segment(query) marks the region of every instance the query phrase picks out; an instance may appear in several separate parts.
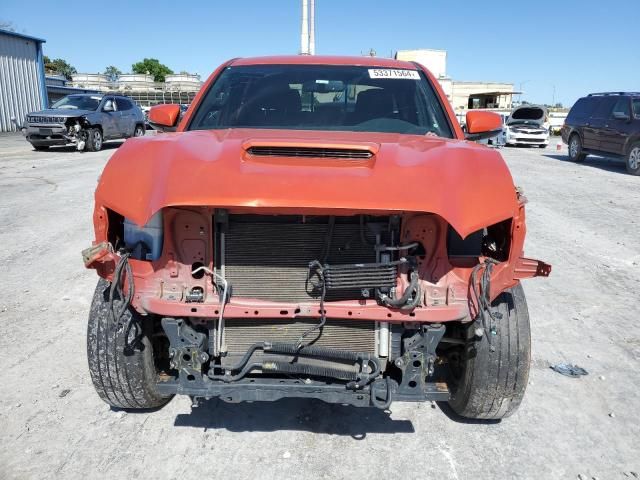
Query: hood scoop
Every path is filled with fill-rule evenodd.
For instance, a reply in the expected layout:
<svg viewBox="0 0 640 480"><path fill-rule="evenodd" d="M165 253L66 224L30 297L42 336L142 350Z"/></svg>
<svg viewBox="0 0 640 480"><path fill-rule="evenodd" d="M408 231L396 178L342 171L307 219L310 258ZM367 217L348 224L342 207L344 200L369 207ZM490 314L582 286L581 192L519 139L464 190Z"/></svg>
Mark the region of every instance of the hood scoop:
<svg viewBox="0 0 640 480"><path fill-rule="evenodd" d="M320 158L343 159L354 159L359 160L372 158L373 154L370 150L366 149L332 148L296 146L254 146L247 149L247 153L254 156L273 157L283 157Z"/></svg>
<svg viewBox="0 0 640 480"><path fill-rule="evenodd" d="M337 142L329 143L321 141L295 140L280 140L268 141L262 140L256 141L248 140L243 146L247 155L254 158L282 158L289 159L302 158L315 159L365 161L372 159L378 151L380 145L372 143L362 143L358 144Z"/></svg>

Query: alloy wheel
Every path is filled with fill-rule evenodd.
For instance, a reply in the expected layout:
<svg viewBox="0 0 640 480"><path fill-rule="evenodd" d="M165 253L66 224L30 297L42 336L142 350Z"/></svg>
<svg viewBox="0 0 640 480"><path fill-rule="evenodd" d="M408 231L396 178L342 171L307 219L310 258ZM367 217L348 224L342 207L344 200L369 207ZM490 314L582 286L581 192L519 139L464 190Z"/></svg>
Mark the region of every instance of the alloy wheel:
<svg viewBox="0 0 640 480"><path fill-rule="evenodd" d="M579 147L577 138L574 137L571 142L569 148L570 157L573 158L577 157Z"/></svg>
<svg viewBox="0 0 640 480"><path fill-rule="evenodd" d="M97 129L93 134L93 143L96 150L100 150L102 145L102 138L101 134Z"/></svg>
<svg viewBox="0 0 640 480"><path fill-rule="evenodd" d="M634 147L630 153L629 156L628 162L630 169L635 170L639 168L640 166L640 147Z"/></svg>

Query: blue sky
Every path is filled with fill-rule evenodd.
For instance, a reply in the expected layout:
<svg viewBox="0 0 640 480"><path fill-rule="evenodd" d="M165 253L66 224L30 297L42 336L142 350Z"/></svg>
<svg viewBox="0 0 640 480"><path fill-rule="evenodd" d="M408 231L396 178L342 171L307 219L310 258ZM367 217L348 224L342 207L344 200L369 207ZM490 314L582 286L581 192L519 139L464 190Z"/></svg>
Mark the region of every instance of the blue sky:
<svg viewBox="0 0 640 480"><path fill-rule="evenodd" d="M321 54L340 54L357 55L372 48L381 56L389 56L398 49L431 48L448 50L448 75L454 79L511 82L524 91L523 100L550 104L555 89L555 99L569 105L584 93L607 90L640 90L640 44L637 27L640 0L531 0L504 2L490 0L476 1L400 0L391 1L335 0L316 0L316 53ZM133 63L145 57L155 57L176 71L186 70L206 77L224 60L239 56L298 53L300 38L300 0L173 1L112 1L98 4L31 0L0 0L0 20L12 22L16 31L45 38L45 55L64 58L82 72L97 72L112 64L127 72Z"/></svg>

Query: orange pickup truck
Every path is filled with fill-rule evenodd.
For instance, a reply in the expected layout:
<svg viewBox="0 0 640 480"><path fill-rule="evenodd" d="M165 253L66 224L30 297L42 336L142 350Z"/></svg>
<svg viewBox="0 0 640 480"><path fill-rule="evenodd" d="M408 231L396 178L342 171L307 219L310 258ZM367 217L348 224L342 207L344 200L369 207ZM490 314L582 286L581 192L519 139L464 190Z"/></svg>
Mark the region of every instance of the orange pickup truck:
<svg viewBox="0 0 640 480"><path fill-rule="evenodd" d="M273 401L287 397L310 398L353 406L387 408L392 401L448 401L455 412L469 418L501 418L512 414L524 397L530 362L530 326L521 279L550 274L548 264L523 257L526 202L499 153L472 141L493 136L502 128L500 117L489 112L468 112L464 134L440 86L427 69L415 63L368 57L285 56L229 60L213 73L183 116L178 105L153 106L148 120L161 134L129 140L112 155L100 178L95 197L93 245L83 252L84 263L100 275L89 318L88 351L90 373L99 396L113 407L137 409L163 406L175 393L230 402Z"/></svg>

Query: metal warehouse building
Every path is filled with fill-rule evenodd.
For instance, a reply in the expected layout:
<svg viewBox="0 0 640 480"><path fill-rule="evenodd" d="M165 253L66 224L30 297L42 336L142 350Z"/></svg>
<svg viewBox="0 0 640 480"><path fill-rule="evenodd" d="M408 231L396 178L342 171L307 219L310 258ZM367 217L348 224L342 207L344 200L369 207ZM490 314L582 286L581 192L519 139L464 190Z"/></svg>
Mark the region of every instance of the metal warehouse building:
<svg viewBox="0 0 640 480"><path fill-rule="evenodd" d="M48 106L42 48L45 40L9 31L0 30L0 132L15 131L16 127L10 119L14 117L20 122L24 121L25 116L28 112L40 110Z"/></svg>

